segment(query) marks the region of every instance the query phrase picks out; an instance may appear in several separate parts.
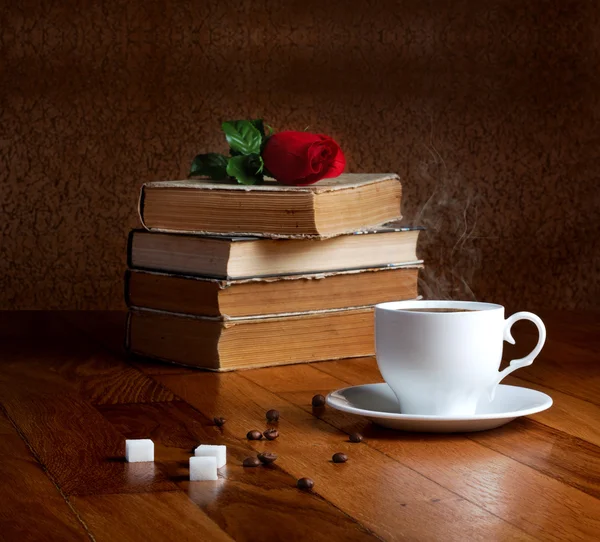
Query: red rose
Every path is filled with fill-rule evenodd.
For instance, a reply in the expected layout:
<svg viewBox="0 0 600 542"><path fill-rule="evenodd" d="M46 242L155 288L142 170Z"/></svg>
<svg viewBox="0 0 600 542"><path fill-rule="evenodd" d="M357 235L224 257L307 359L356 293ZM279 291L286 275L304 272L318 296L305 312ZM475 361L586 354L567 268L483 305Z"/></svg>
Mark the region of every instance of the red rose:
<svg viewBox="0 0 600 542"><path fill-rule="evenodd" d="M304 132L284 131L275 134L269 138L262 153L262 157L266 168L278 182L288 185L305 185L312 184L324 178L331 178L339 176L345 168L345 158L338 144L328 136Z"/></svg>

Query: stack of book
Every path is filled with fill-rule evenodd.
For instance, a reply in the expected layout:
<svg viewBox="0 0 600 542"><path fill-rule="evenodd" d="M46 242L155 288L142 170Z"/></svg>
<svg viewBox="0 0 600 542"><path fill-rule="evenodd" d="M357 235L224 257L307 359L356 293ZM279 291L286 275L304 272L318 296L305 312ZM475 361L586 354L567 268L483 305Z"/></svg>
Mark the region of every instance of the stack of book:
<svg viewBox="0 0 600 542"><path fill-rule="evenodd" d="M404 228L393 222L400 220L401 184L396 174L347 174L309 186L282 186L272 182L251 186L190 180L146 183L142 188L139 210L144 229L130 232L125 293L129 311L126 346L134 354L217 371L374 355L373 305L381 302L417 298L418 269L423 266L416 253L419 228Z"/></svg>

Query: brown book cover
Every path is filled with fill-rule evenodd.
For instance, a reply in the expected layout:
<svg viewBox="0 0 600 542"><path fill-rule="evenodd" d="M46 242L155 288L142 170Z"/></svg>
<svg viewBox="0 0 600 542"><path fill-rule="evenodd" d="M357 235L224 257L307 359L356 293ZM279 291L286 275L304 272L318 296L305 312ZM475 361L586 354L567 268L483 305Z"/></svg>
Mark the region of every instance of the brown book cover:
<svg viewBox="0 0 600 542"><path fill-rule="evenodd" d="M325 179L309 186L283 186L272 181L250 186L227 182L216 182L205 180L189 180L150 182L142 185L139 203L139 213L142 224L146 229L154 231L218 235L247 235L278 238L299 238L308 237L325 238L353 232L400 219L401 187L398 175L392 173L376 174L345 174L333 179Z"/></svg>
<svg viewBox="0 0 600 542"><path fill-rule="evenodd" d="M408 228L392 223L367 232L322 240L314 239L269 239L253 237L211 236L154 233L143 230L133 230L130 235L128 251L128 264L131 268L162 272L228 279L234 279L299 274L320 273L415 263L420 263L416 251L420 228Z"/></svg>
<svg viewBox="0 0 600 542"><path fill-rule="evenodd" d="M254 368L315 361L367 356L374 355L374 321L372 308L351 309L315 312L277 317L231 319L227 321L144 309L131 309L128 316L126 346L131 353L183 365L192 366L214 371L225 371L247 368Z"/></svg>
<svg viewBox="0 0 600 542"><path fill-rule="evenodd" d="M420 265L364 269L330 273L233 280L222 280L203 277L186 276L137 270L127 270L125 296L128 307L140 307L200 316L218 317L224 319L288 313L294 313L367 306L393 300L415 299L418 295L417 286Z"/></svg>

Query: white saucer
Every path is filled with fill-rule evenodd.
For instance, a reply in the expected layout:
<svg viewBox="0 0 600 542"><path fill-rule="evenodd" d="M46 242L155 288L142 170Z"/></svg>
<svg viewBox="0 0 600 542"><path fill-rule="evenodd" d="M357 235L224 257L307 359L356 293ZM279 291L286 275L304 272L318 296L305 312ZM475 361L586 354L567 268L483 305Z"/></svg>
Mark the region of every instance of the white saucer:
<svg viewBox="0 0 600 542"><path fill-rule="evenodd" d="M445 417L430 415L415 415L401 414L395 395L386 383L378 383L350 387L331 392L327 397L327 404L338 410L365 417L378 425L397 430L427 432L460 432L481 431L498 427L520 417L540 412L549 408L553 402L550 396L536 390L515 386L499 385L493 401L481 400L475 415L462 417Z"/></svg>

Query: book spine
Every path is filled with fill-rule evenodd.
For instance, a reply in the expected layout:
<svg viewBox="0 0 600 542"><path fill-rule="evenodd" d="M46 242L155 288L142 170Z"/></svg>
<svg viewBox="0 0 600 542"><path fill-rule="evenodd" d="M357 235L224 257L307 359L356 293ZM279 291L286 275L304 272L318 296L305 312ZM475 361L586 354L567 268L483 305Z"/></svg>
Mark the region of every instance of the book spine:
<svg viewBox="0 0 600 542"><path fill-rule="evenodd" d="M130 269L131 268L133 267L132 260L132 252L133 238L136 231L137 230L131 230L128 236L127 245L127 265Z"/></svg>
<svg viewBox="0 0 600 542"><path fill-rule="evenodd" d="M149 230L149 229L145 223L144 218L144 211L145 189L145 184L141 187L140 191L140 195L138 201L138 215L141 223L143 227L147 230Z"/></svg>

